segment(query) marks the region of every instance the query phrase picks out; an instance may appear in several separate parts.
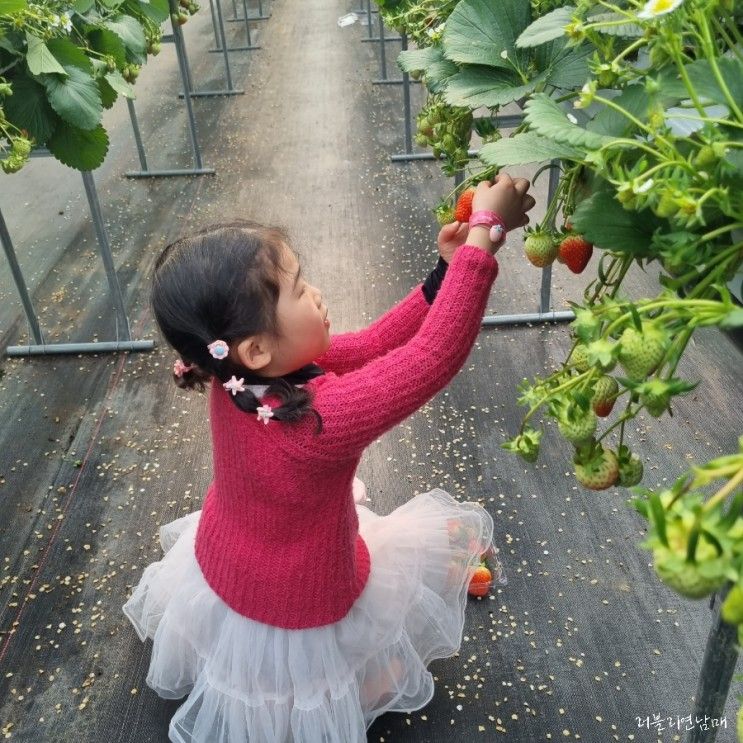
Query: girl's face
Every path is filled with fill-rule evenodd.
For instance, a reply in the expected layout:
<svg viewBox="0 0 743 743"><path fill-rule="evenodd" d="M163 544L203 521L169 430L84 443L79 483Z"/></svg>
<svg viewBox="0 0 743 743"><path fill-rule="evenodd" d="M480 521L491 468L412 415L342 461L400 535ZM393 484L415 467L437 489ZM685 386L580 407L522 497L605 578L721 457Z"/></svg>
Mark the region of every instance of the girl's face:
<svg viewBox="0 0 743 743"><path fill-rule="evenodd" d="M326 351L330 344L328 311L320 291L305 280L301 272L299 262L294 252L285 246L281 263L283 270L279 273L280 293L277 308L278 320L281 337L277 338L264 334L246 339L238 345L238 354L242 363L260 375L268 377L277 377L296 370L312 362Z"/></svg>

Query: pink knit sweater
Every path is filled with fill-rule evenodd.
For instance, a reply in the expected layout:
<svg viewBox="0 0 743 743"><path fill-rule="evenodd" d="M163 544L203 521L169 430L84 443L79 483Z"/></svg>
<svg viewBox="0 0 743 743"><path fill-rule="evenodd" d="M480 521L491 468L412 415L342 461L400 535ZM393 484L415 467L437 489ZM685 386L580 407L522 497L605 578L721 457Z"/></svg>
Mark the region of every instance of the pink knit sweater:
<svg viewBox="0 0 743 743"><path fill-rule="evenodd" d="M419 284L407 297L364 330L333 336L327 352L315 361L327 372L305 384L315 393L313 405L323 419L323 433L316 434L317 420L312 414L292 423L271 420L266 424L236 407L220 384L211 384L210 419L213 441L214 479L207 491L196 537L196 557L208 584L235 612L264 623L293 630L330 624L344 617L364 588L370 569L370 556L359 531L351 483L365 447L421 407L447 385L464 364L477 337L497 269L496 258L478 247L463 245L455 253L434 303L428 306ZM263 404L278 405L276 397L264 397Z"/></svg>

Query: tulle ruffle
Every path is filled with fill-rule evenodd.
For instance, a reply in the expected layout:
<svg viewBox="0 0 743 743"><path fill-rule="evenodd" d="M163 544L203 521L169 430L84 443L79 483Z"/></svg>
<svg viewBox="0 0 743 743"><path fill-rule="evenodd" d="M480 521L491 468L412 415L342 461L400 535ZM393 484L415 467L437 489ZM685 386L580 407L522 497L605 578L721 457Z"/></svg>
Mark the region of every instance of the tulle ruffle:
<svg viewBox="0 0 743 743"><path fill-rule="evenodd" d="M433 659L454 655L461 643L469 577L481 554L492 546L493 522L489 514L476 503L459 503L446 492L438 489L416 496L384 518L357 502L360 532L371 554L371 570L367 585L346 617L332 625L292 631L256 622L233 611L208 586L195 559L194 545L200 510L161 527L160 540L165 554L160 561L150 564L123 609L141 639L151 638L154 644L146 683L162 697L175 699L189 695L170 722L169 740L179 743L365 743L367 729L376 717L388 711L411 711L423 707L433 697L433 679L426 667ZM497 557L490 559L496 581L507 582ZM287 575L287 591L296 590Z"/></svg>

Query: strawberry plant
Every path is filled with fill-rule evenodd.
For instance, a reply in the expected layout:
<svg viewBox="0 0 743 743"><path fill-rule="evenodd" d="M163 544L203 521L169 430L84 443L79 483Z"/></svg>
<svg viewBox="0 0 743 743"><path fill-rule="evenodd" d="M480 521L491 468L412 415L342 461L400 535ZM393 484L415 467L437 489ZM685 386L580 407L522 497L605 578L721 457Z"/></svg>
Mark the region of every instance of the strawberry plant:
<svg viewBox="0 0 743 743"><path fill-rule="evenodd" d="M743 327L743 53L743 8L730 0L637 0L628 4L583 0L571 5L555 0L461 0L447 17L441 38L401 54L397 64L405 71L419 73L429 90L447 105L472 111L474 129L488 136L460 187L443 199L435 211L442 221L451 220L459 193L506 167L548 162L559 166L560 178L541 222L527 232L524 247L528 260L542 267L556 259L565 269L588 277L583 295L571 303L576 316L570 327L571 347L557 371L520 383L518 401L526 410L519 430L502 447L530 463L538 460L544 433L540 418L554 422L578 484L593 491L630 486L638 494L631 502L650 524L644 547L652 552L655 574L678 594L697 600L732 584L721 611L725 621L738 625L738 640L743 646L743 440L739 452L693 468L668 490L641 489L644 460L629 448L624 429L637 415L671 416L677 399L698 385L678 375L679 364L698 327L730 329ZM657 271L659 285L647 296L631 300L624 285L632 267ZM524 112L523 121L507 136L484 126L508 103L517 103ZM720 487L710 495L704 490L715 481ZM565 226L557 231L553 226L561 215ZM473 118L484 107L490 116ZM738 725L743 743L743 711Z"/></svg>
<svg viewBox="0 0 743 743"><path fill-rule="evenodd" d="M108 148L108 136L101 123L103 110L111 107L119 95L133 97L133 84L148 56L160 52L161 26L171 13L167 0L77 0L71 4L53 0L35 3L28 0L0 0L0 168L7 173L18 172L27 161L34 146L45 146L61 162L76 169L91 170L101 165ZM199 8L192 0L183 0L179 12L185 18Z"/></svg>

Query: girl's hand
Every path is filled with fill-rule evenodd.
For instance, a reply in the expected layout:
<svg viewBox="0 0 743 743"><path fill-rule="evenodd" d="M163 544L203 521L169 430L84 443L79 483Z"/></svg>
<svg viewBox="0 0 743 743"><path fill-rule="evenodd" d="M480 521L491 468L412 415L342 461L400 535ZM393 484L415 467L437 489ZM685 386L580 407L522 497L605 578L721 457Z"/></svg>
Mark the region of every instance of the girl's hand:
<svg viewBox="0 0 743 743"><path fill-rule="evenodd" d="M534 198L527 194L530 184L528 180L521 178L511 178L506 172L502 172L497 175L492 184L488 181L481 181L476 188L472 206L473 211L484 210L493 211L503 219L507 231L524 226L530 221L526 214L535 204Z"/></svg>
<svg viewBox="0 0 743 743"><path fill-rule="evenodd" d="M468 224L455 221L442 227L438 235L438 244L440 256L448 263L450 263L457 248L466 242L469 229Z"/></svg>

